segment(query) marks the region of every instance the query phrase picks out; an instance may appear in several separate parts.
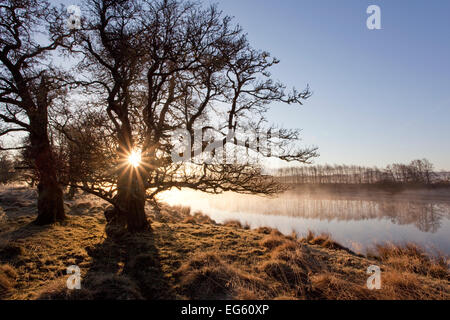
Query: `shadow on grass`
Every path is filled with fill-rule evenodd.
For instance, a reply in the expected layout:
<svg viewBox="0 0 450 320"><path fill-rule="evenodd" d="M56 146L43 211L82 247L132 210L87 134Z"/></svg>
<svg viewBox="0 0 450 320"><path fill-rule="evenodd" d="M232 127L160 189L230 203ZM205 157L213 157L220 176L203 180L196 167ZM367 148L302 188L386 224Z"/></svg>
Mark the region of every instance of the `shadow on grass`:
<svg viewBox="0 0 450 320"><path fill-rule="evenodd" d="M105 241L95 246L86 249L88 254L92 259L92 263L90 268L83 281L84 285L91 293L93 299L174 299L175 296L172 289L162 271L158 251L155 244L153 231L149 231L144 233L130 234L125 235L119 238L106 238Z"/></svg>
<svg viewBox="0 0 450 320"><path fill-rule="evenodd" d="M35 223L33 218L29 216L21 218L17 221L14 221L14 224L10 224L8 221L5 225L5 230L2 230L2 237L11 241L20 239L24 239L31 238L39 234L45 234L54 227L51 225L40 226Z"/></svg>

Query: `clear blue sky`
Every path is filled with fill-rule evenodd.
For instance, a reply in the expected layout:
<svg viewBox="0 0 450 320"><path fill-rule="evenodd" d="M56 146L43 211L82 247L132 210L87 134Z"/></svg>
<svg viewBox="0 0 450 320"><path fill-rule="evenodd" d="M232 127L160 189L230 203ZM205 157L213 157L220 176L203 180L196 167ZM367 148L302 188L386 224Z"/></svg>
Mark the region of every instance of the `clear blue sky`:
<svg viewBox="0 0 450 320"><path fill-rule="evenodd" d="M206 3L217 3L224 13L235 17L235 21L243 27L254 47L269 51L282 61L273 71L273 77L302 90L309 83L315 95L302 107L295 107L275 105L269 115L270 120L286 127L298 127L303 129L303 136L305 145L318 145L321 155L315 163L339 163L383 166L395 162L408 162L414 159L426 157L436 165L436 169L450 169L450 0L370 0L283 0L279 1L243 0L202 0ZM381 7L381 30L367 30L367 7L373 4ZM65 4L80 4L78 0L61 0Z"/></svg>
<svg viewBox="0 0 450 320"><path fill-rule="evenodd" d="M254 46L269 51L282 61L274 70L273 76L291 86L303 88L308 82L315 94L302 108L275 106L270 114L270 119L287 127L299 127L303 129L304 143L319 146L321 156L316 163L344 163L382 166L394 162L407 162L413 159L426 157L435 164L437 169L450 169L450 0L398 0L392 1L366 0L293 0L271 1L249 0L214 0L225 13L233 16L245 30ZM367 15L366 10L370 4L381 6L381 30L368 30L366 26Z"/></svg>

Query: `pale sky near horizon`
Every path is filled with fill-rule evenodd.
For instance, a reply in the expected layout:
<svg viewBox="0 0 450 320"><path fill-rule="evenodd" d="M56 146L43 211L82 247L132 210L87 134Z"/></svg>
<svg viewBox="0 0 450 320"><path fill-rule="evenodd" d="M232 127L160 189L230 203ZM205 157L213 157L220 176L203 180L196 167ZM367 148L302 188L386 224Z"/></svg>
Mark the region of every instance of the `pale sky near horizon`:
<svg viewBox="0 0 450 320"><path fill-rule="evenodd" d="M381 167L391 163L406 162L419 158L428 158L438 170L450 170L450 130L448 126L450 116L450 0L399 0L395 1L377 0L347 0L343 1L325 0L285 0L279 1L241 0L202 0L206 3L217 3L224 13L235 17L235 21L243 27L254 47L268 51L281 60L280 64L273 69L272 76L285 83L290 89L293 85L302 90L309 83L314 94L303 107L275 105L269 113L269 119L285 127L303 128L303 144L318 146L321 155L314 163L336 163L355 164ZM366 10L369 5L378 5L381 9L381 30L368 30L366 26L367 15ZM56 3L77 4L83 9L78 0L63 0Z"/></svg>
<svg viewBox="0 0 450 320"><path fill-rule="evenodd" d="M395 162L408 162L417 158L428 158L439 169L450 170L450 18L450 0L399 0L395 1L361 0L330 1L298 0L269 1L248 0L212 0L227 14L234 16L236 21L245 29L253 46L267 50L282 61L274 70L273 76L291 86L302 88L309 83L314 94L303 107L275 106L270 113L270 119L287 127L299 127L303 129L303 137L305 145L318 145L321 156L315 163L339 163L383 166ZM366 10L369 5L378 5L381 10L381 30L369 30L366 26L367 15Z"/></svg>

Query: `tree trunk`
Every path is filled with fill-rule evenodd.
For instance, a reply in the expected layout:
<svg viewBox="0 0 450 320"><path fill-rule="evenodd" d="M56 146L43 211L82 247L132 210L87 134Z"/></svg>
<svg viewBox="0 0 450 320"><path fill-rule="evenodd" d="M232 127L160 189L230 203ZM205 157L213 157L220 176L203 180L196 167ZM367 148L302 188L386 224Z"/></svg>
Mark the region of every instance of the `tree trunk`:
<svg viewBox="0 0 450 320"><path fill-rule="evenodd" d="M66 219L64 209L63 192L57 180L56 166L49 142L47 131L47 114L44 112L30 117L30 124L31 130L30 134L31 156L39 176L38 191L38 216L35 222L39 225L45 225Z"/></svg>
<svg viewBox="0 0 450 320"><path fill-rule="evenodd" d="M139 166L135 167L129 164L128 157L133 148L132 130L127 116L121 119L122 125L118 134L119 148L119 152L122 158L120 162L125 164L125 169L120 169L117 187L118 191L115 209L118 215L125 218L127 231L133 233L146 231L150 230L150 226L145 214L146 190L144 186L145 176L145 170Z"/></svg>
<svg viewBox="0 0 450 320"><path fill-rule="evenodd" d="M126 218L127 230L132 233L146 231L150 230L150 226L147 220L145 209L145 190L142 181L142 176L139 175L139 170L136 168L130 167L125 174L123 174L118 184L118 193L117 198L118 208Z"/></svg>
<svg viewBox="0 0 450 320"><path fill-rule="evenodd" d="M45 179L39 182L38 187L38 216L35 221L38 225L42 225L51 224L55 222L64 220L66 217L64 212L63 199L63 193L61 188L59 185Z"/></svg>

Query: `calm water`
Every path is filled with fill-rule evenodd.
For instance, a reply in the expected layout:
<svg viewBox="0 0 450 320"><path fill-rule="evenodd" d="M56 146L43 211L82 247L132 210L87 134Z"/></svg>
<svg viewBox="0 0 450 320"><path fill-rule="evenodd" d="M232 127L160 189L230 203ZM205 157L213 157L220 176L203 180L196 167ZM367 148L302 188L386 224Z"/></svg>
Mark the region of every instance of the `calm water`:
<svg viewBox="0 0 450 320"><path fill-rule="evenodd" d="M293 230L300 235L304 235L310 230L320 233L325 232L329 233L339 242L357 252L363 253L375 243L394 242L398 243L407 242L414 242L426 248L431 252L450 254L450 198L447 194L435 196L429 195L408 194L393 196L385 194L371 195L345 195L290 191L273 198L228 193L220 195L210 195L199 192L186 190L167 192L161 195L161 199L172 205L191 206L191 212L201 211L220 223L230 219L239 220L242 224L247 223L253 228L264 226L274 227L286 234L291 234Z"/></svg>

